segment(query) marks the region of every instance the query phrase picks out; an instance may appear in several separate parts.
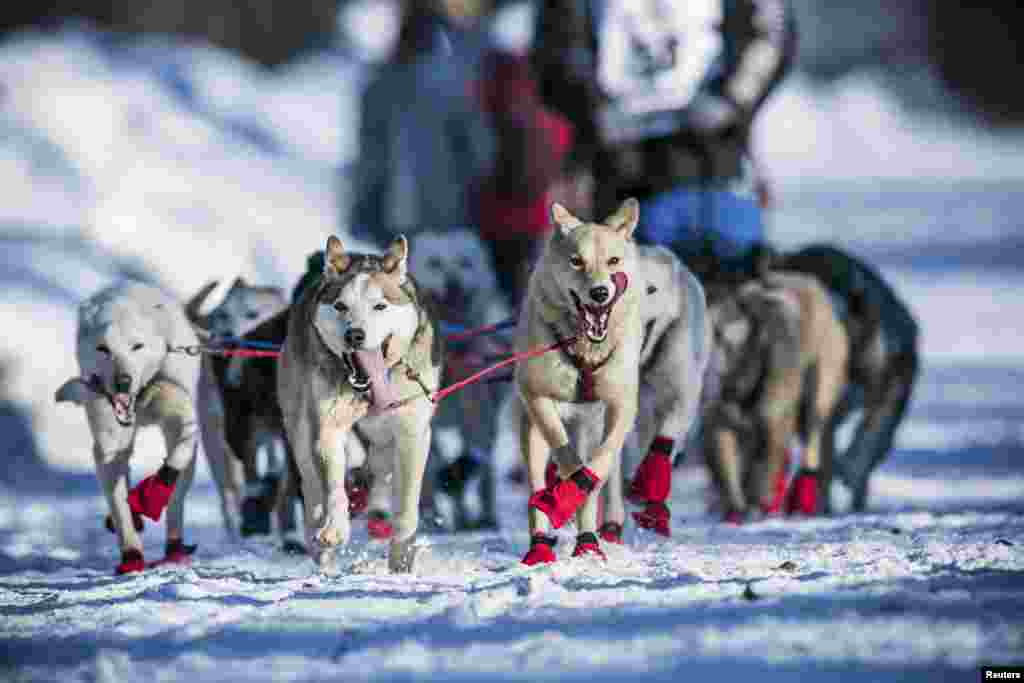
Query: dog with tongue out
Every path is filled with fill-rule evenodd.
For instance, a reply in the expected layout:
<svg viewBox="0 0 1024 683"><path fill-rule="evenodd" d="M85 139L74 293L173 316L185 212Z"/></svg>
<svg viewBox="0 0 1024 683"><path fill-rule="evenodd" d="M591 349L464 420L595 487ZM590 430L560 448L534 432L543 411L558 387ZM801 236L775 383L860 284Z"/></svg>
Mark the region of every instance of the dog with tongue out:
<svg viewBox="0 0 1024 683"><path fill-rule="evenodd" d="M199 341L182 307L173 297L150 285L132 280L113 284L89 297L79 306L76 339L76 354L82 375L68 380L55 392L55 401L82 405L92 434L96 472L109 506L106 527L117 536L122 558L115 571L121 575L147 569L140 535L146 518L158 522L167 509L165 557L155 564L187 564L196 546L184 544L183 536L185 497L191 485L199 443L196 403L200 368L198 357L176 351L197 345ZM131 487L128 480L138 427L158 426L163 434L167 455L160 469Z"/></svg>
<svg viewBox="0 0 1024 683"><path fill-rule="evenodd" d="M394 519L388 567L395 572L410 572L413 568L420 495L429 448L434 405L427 395L438 388L442 369L443 350L432 305L408 272L409 243L403 236L395 240L383 256L348 252L336 236L327 241L322 276L305 290L292 308L278 371L278 396L287 434L301 475L308 549L322 572L334 570L334 550L348 541L351 529L348 494L345 487L346 455L343 446L349 433L356 429L367 447L367 463L375 481L392 486L374 486L374 491L394 491L395 511L379 509L388 505L381 495L371 500L371 514L389 515Z"/></svg>
<svg viewBox="0 0 1024 683"><path fill-rule="evenodd" d="M604 557L596 534L598 493L612 471L619 466L620 451L637 415L640 355L643 338L634 233L639 217L639 204L631 198L603 222L584 222L556 202L550 211L555 228L530 279L515 341L517 352L558 343L561 349L531 358L517 365L515 380L525 410L520 437L532 492L529 502L530 548L522 562L528 565L554 561L554 538L549 532L575 518L579 533L574 554ZM545 483L545 471L550 459L558 466L558 475Z"/></svg>

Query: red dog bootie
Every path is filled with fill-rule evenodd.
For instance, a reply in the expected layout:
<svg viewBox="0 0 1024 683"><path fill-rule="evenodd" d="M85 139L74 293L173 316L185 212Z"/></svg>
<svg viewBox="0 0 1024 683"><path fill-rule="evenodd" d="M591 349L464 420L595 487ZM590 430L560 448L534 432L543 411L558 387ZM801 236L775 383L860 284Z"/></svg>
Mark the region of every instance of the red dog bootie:
<svg viewBox="0 0 1024 683"><path fill-rule="evenodd" d="M762 510L765 515L777 515L781 513L786 499L787 487L787 476L788 464L781 469L777 475L774 483L772 500L766 505L762 505Z"/></svg>
<svg viewBox="0 0 1024 683"><path fill-rule="evenodd" d="M657 503L664 503L671 491L672 464L671 457L674 441L665 437L657 437L652 444L650 450L639 466L627 493L627 501L639 505L652 502Z"/></svg>
<svg viewBox="0 0 1024 683"><path fill-rule="evenodd" d="M555 537L546 535L538 532L531 537L531 544L527 553L524 557L521 563L528 566L539 564L553 563L557 560L554 550L557 540Z"/></svg>
<svg viewBox="0 0 1024 683"><path fill-rule="evenodd" d="M601 539L607 542L617 544L623 544L623 528L621 524L611 521L607 521L598 528L598 533Z"/></svg>
<svg viewBox="0 0 1024 683"><path fill-rule="evenodd" d="M660 535L666 537L670 537L670 511L667 505L657 502L649 502L643 511L634 512L632 515L635 521L640 528L651 530Z"/></svg>
<svg viewBox="0 0 1024 683"><path fill-rule="evenodd" d="M376 510L369 513L368 517L367 526L370 537L377 540L386 540L391 538L394 532L394 528L389 514L383 511Z"/></svg>
<svg viewBox="0 0 1024 683"><path fill-rule="evenodd" d="M133 512L132 517L134 527L137 532L142 532L144 529L144 521L140 514ZM113 520L112 516L108 514L105 519L105 528L111 533L116 533L116 529Z"/></svg>
<svg viewBox="0 0 1024 683"><path fill-rule="evenodd" d="M186 545L180 538L167 542L165 549L165 556L160 560L152 562L148 567L156 567L168 565L186 565L191 563L191 555L197 550L197 545Z"/></svg>
<svg viewBox="0 0 1024 683"><path fill-rule="evenodd" d="M794 479L786 504L786 513L791 515L815 516L818 512L819 475L817 471L802 469Z"/></svg>
<svg viewBox="0 0 1024 683"><path fill-rule="evenodd" d="M122 575L130 573L141 572L145 570L146 565L142 551L137 549L128 549L122 551L122 556L120 564L118 564L115 570L117 575Z"/></svg>
<svg viewBox="0 0 1024 683"><path fill-rule="evenodd" d="M575 472L567 479L558 479L555 485L536 492L529 498L529 507L537 509L545 514L556 529L562 527L575 513L600 480L589 468L583 467Z"/></svg>
<svg viewBox="0 0 1024 683"><path fill-rule="evenodd" d="M572 555L574 557L579 557L589 555L593 555L602 560L608 559L600 546L597 536L591 532L585 532L578 535L576 545Z"/></svg>
<svg viewBox="0 0 1024 683"><path fill-rule="evenodd" d="M164 464L157 473L144 479L129 491L128 498L129 506L133 513L139 514L158 522L163 511L167 506L174 491L176 482L179 472Z"/></svg>

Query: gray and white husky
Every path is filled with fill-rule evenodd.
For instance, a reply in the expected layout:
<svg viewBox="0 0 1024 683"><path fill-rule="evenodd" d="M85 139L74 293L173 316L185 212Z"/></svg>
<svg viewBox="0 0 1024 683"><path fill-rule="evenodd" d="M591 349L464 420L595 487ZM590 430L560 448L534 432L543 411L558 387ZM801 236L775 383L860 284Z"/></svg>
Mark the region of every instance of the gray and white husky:
<svg viewBox="0 0 1024 683"><path fill-rule="evenodd" d="M124 282L108 287L83 302L78 309L76 353L82 376L71 379L56 391L55 399L84 406L94 442L93 449L97 473L110 508L109 526L116 532L122 555L118 574L145 569L140 536L143 515L157 521L167 506L165 561L186 562L194 547L183 545L184 501L191 484L199 441L195 402L200 372L200 358L180 351L199 342L181 304L157 288L138 282ZM138 426L157 425L162 429L168 453L161 469L130 489L129 468Z"/></svg>
<svg viewBox="0 0 1024 683"><path fill-rule="evenodd" d="M391 488L394 502L394 529L389 552L389 569L405 573L413 569L421 490L430 444L434 405L427 395L438 387L441 378L443 350L434 313L408 271L408 244L404 236L394 240L385 256L347 253L340 240L333 236L326 242L324 276L304 292L292 307L278 371L278 395L286 429L301 476L307 545L321 571L332 570L334 549L348 542L351 530L349 504L345 483L347 465L344 443L354 428L366 440L368 464L375 477L391 475L391 487L373 486L370 508L375 508L374 497Z"/></svg>
<svg viewBox="0 0 1024 683"><path fill-rule="evenodd" d="M235 395L246 390L243 379L247 364L266 361L235 356L226 358L203 355L198 401L201 432L211 471L220 492L224 517L229 535L259 533L270 533L270 512L277 495L276 483L284 480L288 466L281 430L263 421L249 419L251 397L240 397ZM217 280L207 284L187 303L185 309L191 321L217 340L239 339L287 308L287 298L281 288L251 285L241 278L237 278L217 305L207 314L200 312L206 300L218 285Z"/></svg>
<svg viewBox="0 0 1024 683"><path fill-rule="evenodd" d="M516 405L506 383L476 383L469 386L439 404L434 424L432 451L424 484L424 507L430 510L437 501L436 514L446 513L450 502L451 518L443 521L454 530L497 528L494 449L499 427L499 418ZM439 318L455 327L476 328L508 320L512 311L499 288L489 252L476 232L466 228L451 230L429 230L415 234L411 239L410 270L421 289L428 292L436 303ZM462 379L509 350L497 335L481 335L456 344L447 344L444 384ZM447 501L434 495L442 492L448 495Z"/></svg>

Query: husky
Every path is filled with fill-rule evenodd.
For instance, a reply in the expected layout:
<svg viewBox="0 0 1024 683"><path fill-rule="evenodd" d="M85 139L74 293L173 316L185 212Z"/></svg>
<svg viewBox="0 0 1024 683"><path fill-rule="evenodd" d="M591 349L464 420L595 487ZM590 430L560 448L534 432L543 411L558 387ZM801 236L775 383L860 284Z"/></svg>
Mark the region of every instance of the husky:
<svg viewBox="0 0 1024 683"><path fill-rule="evenodd" d="M222 506L230 535L269 534L271 510L287 464L282 430L270 420L253 419L247 403L258 399L260 387L251 378L266 374L263 367L274 363L273 359L203 356L199 400L200 424L204 446L221 496ZM249 285L243 278L237 278L218 305L206 315L200 313L203 304L218 284L216 280L203 287L186 305L185 309L191 321L206 332L213 340L230 341L241 338L286 309L287 299L281 288ZM268 326L271 331L281 328L283 338L283 324ZM257 365L256 372L246 372L249 365Z"/></svg>
<svg viewBox="0 0 1024 683"><path fill-rule="evenodd" d="M575 515L579 533L573 555L603 555L596 535L597 497L612 470L619 466L620 452L637 415L642 339L642 288L633 234L639 218L639 203L630 198L602 223L582 221L556 202L550 208L554 229L529 280L514 342L517 353L544 347L553 350L524 360L516 366L515 383L523 408L519 437L531 492L528 507L531 546L522 562L528 565L555 561L555 538L549 534L550 528L560 528ZM549 459L556 463L557 475L544 480Z"/></svg>
<svg viewBox="0 0 1024 683"><path fill-rule="evenodd" d="M730 293L719 289L708 311L714 330L714 354L709 371L710 395L704 409L702 441L705 457L725 506L725 520L739 524L752 515L796 514L810 516L821 512L820 501L829 488L831 447L822 441L833 437L826 428L847 382L848 340L823 287L812 276L772 270L738 286ZM788 450L796 435L802 436L801 465L792 483L787 483Z"/></svg>
<svg viewBox="0 0 1024 683"><path fill-rule="evenodd" d="M346 252L340 240L332 235L326 243L323 277L305 290L291 309L277 377L279 403L301 477L307 545L320 571L329 572L334 570L334 550L348 541L351 529L348 496L345 485L347 463L343 442L356 429L368 445L367 462L374 472L391 472L395 506L388 564L390 571L403 574L413 570L422 483L430 446L434 406L429 394L438 387L442 372L442 342L433 308L408 271L409 246L405 236L399 236L382 256Z"/></svg>
<svg viewBox="0 0 1024 683"><path fill-rule="evenodd" d="M640 358L640 409L636 426L623 451L623 468L615 468L605 488L605 520L598 533L607 542L621 543L624 518L624 495L631 503L646 506L632 515L637 525L666 537L670 535L670 511L666 502L670 494L674 455L685 447L698 415L703 389L703 380L712 346L712 334L703 287L675 254L662 246L637 246L637 277L642 296L641 317L643 334ZM627 490L623 490L622 470L638 460L641 453L643 457Z"/></svg>
<svg viewBox="0 0 1024 683"><path fill-rule="evenodd" d="M186 351L199 342L181 304L153 286L131 281L112 285L84 301L79 307L75 350L82 376L70 379L56 391L55 400L83 405L93 437L96 470L110 509L108 528L117 534L122 559L115 569L119 575L146 569L140 534L145 516L157 522L167 507L165 556L162 563L187 563L195 547L183 543L184 501L192 481L197 451L200 447L196 411L196 401L200 372L200 359ZM160 470L129 489L129 467L138 426L158 425L162 429L168 453Z"/></svg>
<svg viewBox="0 0 1024 683"><path fill-rule="evenodd" d="M424 508L440 515L443 505L432 505L436 495L444 492L450 499L452 515L445 525L454 530L497 528L494 450L501 415L507 410L511 394L505 384L477 383L470 386L440 404L434 422L432 451L424 484ZM449 231L423 231L411 237L410 270L418 284L436 303L440 319L456 327L473 328L496 324L511 317L511 310L501 293L488 251L475 231L463 228ZM455 344L447 344L444 381L446 385L463 379L510 349L497 338L488 334ZM478 498L470 494L475 488L479 490Z"/></svg>

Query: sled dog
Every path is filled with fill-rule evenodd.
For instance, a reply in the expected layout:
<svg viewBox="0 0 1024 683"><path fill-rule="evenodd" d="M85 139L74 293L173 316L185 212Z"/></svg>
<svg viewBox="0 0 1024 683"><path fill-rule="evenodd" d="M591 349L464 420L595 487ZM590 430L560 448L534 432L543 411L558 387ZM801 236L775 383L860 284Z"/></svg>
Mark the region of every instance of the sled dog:
<svg viewBox="0 0 1024 683"><path fill-rule="evenodd" d="M350 534L349 503L345 485L346 465L344 441L354 428L365 439L370 468L376 472L391 470L395 504L394 531L389 550L389 568L396 573L413 570L420 495L430 444L434 406L427 394L438 387L442 371L442 343L432 308L408 272L408 244L403 235L393 242L384 256L347 253L338 237L330 237L325 248L323 278L303 292L291 310L277 376L279 404L301 478L307 545L321 571L332 570L334 549L348 541Z"/></svg>
<svg viewBox="0 0 1024 683"><path fill-rule="evenodd" d="M636 418L642 341L642 284L637 272L638 258L632 237L639 218L639 202L630 198L603 222L584 222L556 202L550 210L555 227L529 281L515 339L517 352L558 344L553 351L524 360L516 366L515 383L524 409L519 433L531 494L528 507L531 547L522 561L527 565L555 560L550 527L559 528L575 516L579 533L574 555L602 554L596 534L598 492L614 468L618 467L620 452ZM550 459L554 459L559 473L545 481L545 471Z"/></svg>
<svg viewBox="0 0 1024 683"><path fill-rule="evenodd" d="M245 369L248 364L265 365L275 360L203 355L198 400L200 426L204 448L221 497L222 508L229 535L269 533L269 507L264 515L262 501L273 500L275 491L267 491L281 477L286 465L283 455L282 432L262 421L250 422L239 410L240 405L259 398L245 378ZM200 312L206 300L218 285L217 281L210 282L186 303L185 309L191 321L216 341L237 340L287 307L285 293L280 288L250 285L243 278L237 278L216 307L206 314Z"/></svg>
<svg viewBox="0 0 1024 683"><path fill-rule="evenodd" d="M811 276L772 270L715 299L708 312L714 329L714 353L708 380L712 387L703 418L702 441L706 459L725 505L726 519L737 524L755 512L813 515L821 511L819 502L829 487L831 447L821 441L832 437L825 428L846 385L848 340L822 286ZM793 437L799 433L803 442L801 467L787 490L788 448Z"/></svg>
<svg viewBox="0 0 1024 683"><path fill-rule="evenodd" d="M122 559L116 570L119 574L141 571L146 568L140 536L145 516L157 522L167 507L165 562L186 563L196 547L184 545L184 500L191 485L199 439L195 405L200 373L200 359L182 350L199 342L181 304L152 286L137 282L121 282L100 291L79 305L75 351L82 376L70 379L55 392L57 402L69 401L83 406L91 429L96 470L109 506L108 528L117 534ZM130 488L129 467L138 426L158 425L162 430L168 452L160 470Z"/></svg>
<svg viewBox="0 0 1024 683"><path fill-rule="evenodd" d="M498 421L511 395L506 384L475 383L439 404L433 427L433 441L423 493L425 509L432 509L436 493L449 495L452 514L446 525L453 530L496 528L494 447L499 425ZM410 271L419 285L436 302L438 317L455 328L477 328L507 320L513 314L500 290L489 252L475 231L463 228L452 230L419 232L411 238ZM498 335L481 335L462 342L446 344L444 385L466 378L509 350ZM441 512L443 506L437 505L435 514Z"/></svg>

